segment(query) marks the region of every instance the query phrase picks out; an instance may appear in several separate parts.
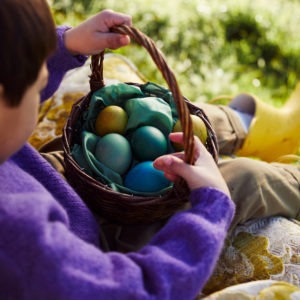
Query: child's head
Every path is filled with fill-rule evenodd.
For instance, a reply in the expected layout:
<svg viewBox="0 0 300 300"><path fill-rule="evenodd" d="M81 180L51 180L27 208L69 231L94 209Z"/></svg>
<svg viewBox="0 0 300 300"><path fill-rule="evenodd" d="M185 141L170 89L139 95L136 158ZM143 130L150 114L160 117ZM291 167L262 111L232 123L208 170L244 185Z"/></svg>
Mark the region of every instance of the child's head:
<svg viewBox="0 0 300 300"><path fill-rule="evenodd" d="M21 148L31 134L36 124L40 99L40 93L47 83L48 75L46 64L47 57L55 50L56 44L56 32L51 13L46 0L1 0L0 9L0 97L0 164Z"/></svg>
<svg viewBox="0 0 300 300"><path fill-rule="evenodd" d="M4 89L4 93L8 106L18 106L25 91L36 79L42 64L49 55L56 47L56 38L55 27L49 7L46 0L1 0L0 11L0 38L1 42L0 53L0 84Z"/></svg>

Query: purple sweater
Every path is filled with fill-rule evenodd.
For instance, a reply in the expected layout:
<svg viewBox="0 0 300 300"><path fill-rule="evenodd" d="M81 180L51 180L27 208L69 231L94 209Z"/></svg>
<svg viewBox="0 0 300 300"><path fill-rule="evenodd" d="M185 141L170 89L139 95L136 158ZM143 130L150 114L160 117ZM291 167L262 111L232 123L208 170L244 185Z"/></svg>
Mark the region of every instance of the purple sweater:
<svg viewBox="0 0 300 300"><path fill-rule="evenodd" d="M86 206L75 192L45 160L27 143L20 151L0 166L0 299L33 300L37 299L48 300L139 299L193 299L202 288L211 274L220 253L226 233L234 213L234 206L231 200L223 193L212 188L203 188L192 192L190 198L192 209L175 214L163 229L154 236L150 243L135 253L122 254L114 252L104 253L98 243L99 229L95 220ZM70 69L81 65L85 59L71 56L64 49L61 38L64 27L58 30L60 39L59 50L49 61L50 83L44 94L45 99L56 90L65 72Z"/></svg>

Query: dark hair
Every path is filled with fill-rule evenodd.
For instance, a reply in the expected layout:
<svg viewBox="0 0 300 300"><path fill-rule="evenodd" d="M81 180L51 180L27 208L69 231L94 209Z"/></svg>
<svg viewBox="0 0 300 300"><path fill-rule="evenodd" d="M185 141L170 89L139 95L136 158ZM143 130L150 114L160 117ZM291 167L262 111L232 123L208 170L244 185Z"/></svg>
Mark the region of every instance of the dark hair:
<svg viewBox="0 0 300 300"><path fill-rule="evenodd" d="M4 94L9 106L18 106L26 89L37 79L40 68L47 57L55 50L57 41L55 27L51 12L46 0L1 0L0 9L0 39L1 43L0 50L0 82L4 87Z"/></svg>

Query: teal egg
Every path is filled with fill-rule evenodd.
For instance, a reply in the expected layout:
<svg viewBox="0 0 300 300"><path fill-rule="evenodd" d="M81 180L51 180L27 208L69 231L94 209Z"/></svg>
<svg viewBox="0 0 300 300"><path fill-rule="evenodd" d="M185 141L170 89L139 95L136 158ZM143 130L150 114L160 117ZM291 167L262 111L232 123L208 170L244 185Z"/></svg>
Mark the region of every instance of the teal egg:
<svg viewBox="0 0 300 300"><path fill-rule="evenodd" d="M162 171L155 169L152 161L147 161L136 164L132 169L130 169L125 178L124 182L124 186L134 191L150 193L158 192L163 189L170 185L170 180L166 179Z"/></svg>
<svg viewBox="0 0 300 300"><path fill-rule="evenodd" d="M138 128L133 132L130 140L134 157L140 161L153 161L158 157L167 153L167 141L164 135L160 130L155 127L151 126L143 126Z"/></svg>
<svg viewBox="0 0 300 300"><path fill-rule="evenodd" d="M96 145L95 156L99 161L116 172L122 175L127 171L131 163L132 159L132 154L130 145L127 139L123 136L119 134L115 133L107 134L101 138Z"/></svg>

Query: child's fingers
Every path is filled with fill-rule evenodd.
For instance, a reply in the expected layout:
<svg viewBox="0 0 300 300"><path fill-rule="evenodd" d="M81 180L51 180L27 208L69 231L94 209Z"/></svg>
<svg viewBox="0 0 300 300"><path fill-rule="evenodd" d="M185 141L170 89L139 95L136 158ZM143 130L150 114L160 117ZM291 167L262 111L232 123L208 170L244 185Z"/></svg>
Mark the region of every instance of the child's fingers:
<svg viewBox="0 0 300 300"><path fill-rule="evenodd" d="M99 32L94 36L98 37L97 41L95 38L95 48L98 49L101 45L101 49L103 48L116 49L120 48L120 47L128 45L130 42L130 37L126 35L119 34L113 33L105 33Z"/></svg>
<svg viewBox="0 0 300 300"><path fill-rule="evenodd" d="M167 155L159 157L153 162L153 164L155 168L164 172L164 176L169 180L173 182L174 182L177 180L178 176L170 171L169 167L170 163L170 158L172 161L172 158L168 157L172 155L170 155ZM179 157L178 159L180 159Z"/></svg>
<svg viewBox="0 0 300 300"><path fill-rule="evenodd" d="M185 163L182 159L173 155L166 155L158 158L153 162L154 167L164 172L170 178L175 178L175 179L179 176L184 178L184 179L188 178L190 171L190 166Z"/></svg>
<svg viewBox="0 0 300 300"><path fill-rule="evenodd" d="M200 155L200 153L203 149L203 151L207 151L205 147L198 137L196 136L194 136L195 148L195 159L197 160ZM172 142L174 142L178 143L183 144L183 133L181 132L172 132L174 133L170 133L169 138Z"/></svg>
<svg viewBox="0 0 300 300"><path fill-rule="evenodd" d="M164 176L170 181L173 182L178 181L176 180L180 177L172 173L166 172L164 172Z"/></svg>
<svg viewBox="0 0 300 300"><path fill-rule="evenodd" d="M174 142L178 143L183 144L183 133L181 132L173 132L169 134L169 139L173 142Z"/></svg>

